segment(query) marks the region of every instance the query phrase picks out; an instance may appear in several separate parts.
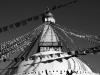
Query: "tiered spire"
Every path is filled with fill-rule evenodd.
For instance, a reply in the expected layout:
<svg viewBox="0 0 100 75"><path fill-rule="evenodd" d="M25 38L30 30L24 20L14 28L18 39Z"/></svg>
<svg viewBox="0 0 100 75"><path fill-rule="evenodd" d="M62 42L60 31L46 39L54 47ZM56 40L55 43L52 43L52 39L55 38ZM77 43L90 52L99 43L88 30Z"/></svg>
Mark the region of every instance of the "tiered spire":
<svg viewBox="0 0 100 75"><path fill-rule="evenodd" d="M51 13L47 13L44 18L45 22L44 25L45 23L44 28L41 38L40 39L39 47L40 45L40 52L44 52L48 51L52 52L50 51L61 51L61 46L60 48L61 45L59 39L57 35L54 31L51 25L51 24L55 24L55 19L54 19L52 14ZM55 48L56 48L56 49L55 50Z"/></svg>

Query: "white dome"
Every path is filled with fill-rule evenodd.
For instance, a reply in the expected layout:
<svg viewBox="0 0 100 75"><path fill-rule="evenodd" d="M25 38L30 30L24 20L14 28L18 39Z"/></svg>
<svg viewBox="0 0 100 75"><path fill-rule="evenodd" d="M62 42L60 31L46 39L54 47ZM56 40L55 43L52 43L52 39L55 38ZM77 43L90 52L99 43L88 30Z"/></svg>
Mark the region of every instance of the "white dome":
<svg viewBox="0 0 100 75"><path fill-rule="evenodd" d="M70 57L70 55L63 53L56 53L58 54L47 55L43 55L42 54L42 58L40 58L41 55L38 55L36 61L34 61L30 59L28 61L24 61L19 65L18 74L21 73L27 72L26 73L26 75L47 75L46 73L48 73L48 75L62 75L66 75L67 70L68 71L70 72L71 70L75 72L75 74L84 75L95 75L87 65L77 58L75 57ZM35 66L30 65L33 63L38 63L33 65Z"/></svg>

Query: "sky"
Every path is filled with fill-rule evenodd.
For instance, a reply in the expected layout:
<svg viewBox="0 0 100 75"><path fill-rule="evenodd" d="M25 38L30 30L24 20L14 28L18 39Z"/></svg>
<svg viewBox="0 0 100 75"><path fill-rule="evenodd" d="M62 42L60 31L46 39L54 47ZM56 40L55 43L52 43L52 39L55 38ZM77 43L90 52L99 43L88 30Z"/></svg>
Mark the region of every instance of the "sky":
<svg viewBox="0 0 100 75"><path fill-rule="evenodd" d="M55 10L57 11L51 12L54 14L56 21L56 23L62 25L62 26L67 28L68 27L76 30L95 35L100 35L100 4L100 0L78 0L78 3L73 5L74 6L69 6L59 9ZM11 24L15 22L19 21L28 17L33 16L45 11L46 6L47 7L51 8L52 6L62 4L71 0L0 0L0 27ZM9 30L9 32L5 32L1 34L0 35L0 42L3 42L19 36L28 32L34 28L35 26L40 25L42 24L41 20L37 20L39 21L34 21L28 24L27 26L16 29ZM95 72L100 72L100 56L99 54L97 55L92 55L82 56L83 59L82 60L89 64L89 65L93 70ZM83 43L82 46L84 45Z"/></svg>

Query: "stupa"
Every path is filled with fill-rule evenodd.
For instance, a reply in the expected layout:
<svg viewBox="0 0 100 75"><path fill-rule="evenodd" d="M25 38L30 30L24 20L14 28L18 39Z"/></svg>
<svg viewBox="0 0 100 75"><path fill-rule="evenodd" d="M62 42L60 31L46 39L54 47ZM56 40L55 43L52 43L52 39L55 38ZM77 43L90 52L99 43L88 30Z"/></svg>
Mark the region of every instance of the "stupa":
<svg viewBox="0 0 100 75"><path fill-rule="evenodd" d="M44 28L41 36L38 43L38 52L32 55L31 56L31 57L27 59L29 60L26 60L22 61L18 67L17 73L13 75L100 75L96 73L95 73L83 62L78 58L76 57L71 57L71 55L66 52L67 53L63 52L62 53L62 48L63 46L61 41L58 36L55 32L52 27L52 24L55 25L55 20L52 14L50 13L51 12L47 13L43 19L44 24Z"/></svg>

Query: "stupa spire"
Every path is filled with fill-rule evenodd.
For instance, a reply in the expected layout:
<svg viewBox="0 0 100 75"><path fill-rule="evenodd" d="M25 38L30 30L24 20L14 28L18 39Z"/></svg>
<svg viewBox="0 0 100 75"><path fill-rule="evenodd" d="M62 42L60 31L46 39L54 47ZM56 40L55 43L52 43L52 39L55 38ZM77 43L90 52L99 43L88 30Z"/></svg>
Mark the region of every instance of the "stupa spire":
<svg viewBox="0 0 100 75"><path fill-rule="evenodd" d="M51 24L55 25L55 20L52 14L52 13L49 12L45 14L43 18L44 20L44 27L40 40L39 44L40 48L40 52L52 51L56 51L55 50L61 51L61 46L60 40L59 39L57 35L54 31L51 25ZM55 47L58 48L60 48L60 49L55 49ZM47 50L47 48L48 48L48 49Z"/></svg>

